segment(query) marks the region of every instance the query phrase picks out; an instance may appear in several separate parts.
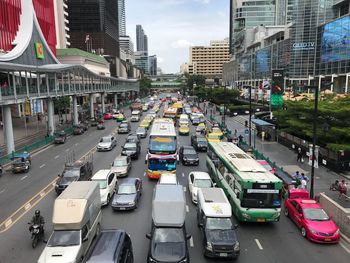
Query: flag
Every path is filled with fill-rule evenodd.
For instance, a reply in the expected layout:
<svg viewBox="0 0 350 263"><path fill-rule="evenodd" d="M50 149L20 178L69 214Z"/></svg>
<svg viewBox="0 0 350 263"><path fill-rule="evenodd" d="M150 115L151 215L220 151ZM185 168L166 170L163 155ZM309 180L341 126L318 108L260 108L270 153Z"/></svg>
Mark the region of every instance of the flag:
<svg viewBox="0 0 350 263"><path fill-rule="evenodd" d="M90 39L90 35L88 33L86 36L85 43L87 43Z"/></svg>

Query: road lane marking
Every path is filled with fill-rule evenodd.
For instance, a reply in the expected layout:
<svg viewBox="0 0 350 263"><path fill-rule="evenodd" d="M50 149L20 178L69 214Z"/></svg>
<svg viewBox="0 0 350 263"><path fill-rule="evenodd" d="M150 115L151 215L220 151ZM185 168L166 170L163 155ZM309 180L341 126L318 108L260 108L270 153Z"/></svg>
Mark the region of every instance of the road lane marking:
<svg viewBox="0 0 350 263"><path fill-rule="evenodd" d="M350 250L344 245L342 241L339 242L339 243L344 250L348 253L350 254Z"/></svg>
<svg viewBox="0 0 350 263"><path fill-rule="evenodd" d="M5 227L7 227L12 224L12 219L11 218L9 219L5 222Z"/></svg>
<svg viewBox="0 0 350 263"><path fill-rule="evenodd" d="M255 241L257 245L260 250L263 250L263 248L259 240L257 239L255 239Z"/></svg>
<svg viewBox="0 0 350 263"><path fill-rule="evenodd" d="M42 168L46 166L46 164L44 164L39 167L40 168Z"/></svg>
<svg viewBox="0 0 350 263"><path fill-rule="evenodd" d="M34 157L39 154L53 147L55 145L51 145L51 146L46 147L32 154L32 157Z"/></svg>
<svg viewBox="0 0 350 263"><path fill-rule="evenodd" d="M56 159L57 159L61 156L59 155L58 155L53 158Z"/></svg>
<svg viewBox="0 0 350 263"><path fill-rule="evenodd" d="M0 191L0 195L1 194L5 192L5 189L4 189Z"/></svg>
<svg viewBox="0 0 350 263"><path fill-rule="evenodd" d="M27 178L29 176L25 175L27 176L24 176L20 179L21 181Z"/></svg>
<svg viewBox="0 0 350 263"><path fill-rule="evenodd" d="M146 176L146 172L144 172L143 176L145 177Z"/></svg>
<svg viewBox="0 0 350 263"><path fill-rule="evenodd" d="M191 248L192 247L194 247L193 237L191 236L190 240L189 240Z"/></svg>
<svg viewBox="0 0 350 263"><path fill-rule="evenodd" d="M190 206L186 205L186 212L189 212L189 207Z"/></svg>
<svg viewBox="0 0 350 263"><path fill-rule="evenodd" d="M31 206L31 204L29 203L27 203L24 208L26 210L28 210Z"/></svg>
<svg viewBox="0 0 350 263"><path fill-rule="evenodd" d="M186 174L182 173L182 177L185 177L185 175Z"/></svg>

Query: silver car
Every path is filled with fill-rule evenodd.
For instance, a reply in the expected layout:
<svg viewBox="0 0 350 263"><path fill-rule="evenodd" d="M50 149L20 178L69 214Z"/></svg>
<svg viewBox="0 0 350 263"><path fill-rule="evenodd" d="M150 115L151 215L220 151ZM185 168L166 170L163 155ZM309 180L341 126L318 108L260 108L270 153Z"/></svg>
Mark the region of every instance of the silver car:
<svg viewBox="0 0 350 263"><path fill-rule="evenodd" d="M147 130L143 127L138 127L136 131L136 134L141 138L146 138L147 134Z"/></svg>
<svg viewBox="0 0 350 263"><path fill-rule="evenodd" d="M100 141L97 146L97 150L100 151L109 151L113 149L117 144L115 137L110 135L111 136L105 136L100 139Z"/></svg>
<svg viewBox="0 0 350 263"><path fill-rule="evenodd" d="M111 165L111 172L115 173L117 176L118 177L123 177L127 176L131 168L131 158L128 156L119 156L118 155Z"/></svg>

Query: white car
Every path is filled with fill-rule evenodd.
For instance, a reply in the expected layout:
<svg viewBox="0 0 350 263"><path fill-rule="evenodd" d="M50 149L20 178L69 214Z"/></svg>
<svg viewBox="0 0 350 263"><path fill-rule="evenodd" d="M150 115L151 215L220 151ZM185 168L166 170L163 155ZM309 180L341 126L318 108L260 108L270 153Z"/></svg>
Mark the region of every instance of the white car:
<svg viewBox="0 0 350 263"><path fill-rule="evenodd" d="M196 204L197 204L197 194L198 188L211 188L215 186L215 185L212 181L208 173L199 171L194 171L190 173L189 172L188 181L188 186L192 201Z"/></svg>
<svg viewBox="0 0 350 263"><path fill-rule="evenodd" d="M110 135L111 136L106 136L101 138L100 141L97 146L97 150L100 151L109 151L113 149L117 144L115 137Z"/></svg>
<svg viewBox="0 0 350 263"><path fill-rule="evenodd" d="M158 182L160 184L169 184L176 185L178 184L176 176L176 174L166 173L163 174L162 173Z"/></svg>
<svg viewBox="0 0 350 263"><path fill-rule="evenodd" d="M115 192L117 182L117 178L116 174L106 169L102 169L104 170L100 170L90 179L99 183L101 200L101 206L108 205L111 199L111 198Z"/></svg>

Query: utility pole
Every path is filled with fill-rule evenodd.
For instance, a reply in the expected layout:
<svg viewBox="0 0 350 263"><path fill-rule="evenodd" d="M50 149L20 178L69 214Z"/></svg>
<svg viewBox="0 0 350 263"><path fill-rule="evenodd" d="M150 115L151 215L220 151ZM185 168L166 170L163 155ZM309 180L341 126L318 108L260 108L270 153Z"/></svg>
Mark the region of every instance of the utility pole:
<svg viewBox="0 0 350 263"><path fill-rule="evenodd" d="M312 155L311 174L310 196L312 199L314 196L314 173L315 155L315 150L317 139L317 133L316 135L317 130L317 126L318 110L318 94L319 90L318 87L314 86L313 88L315 93L314 99L314 103L313 122L313 136Z"/></svg>
<svg viewBox="0 0 350 263"><path fill-rule="evenodd" d="M252 88L250 84L249 89L249 146L251 146L251 120L252 110L251 95L251 88Z"/></svg>

